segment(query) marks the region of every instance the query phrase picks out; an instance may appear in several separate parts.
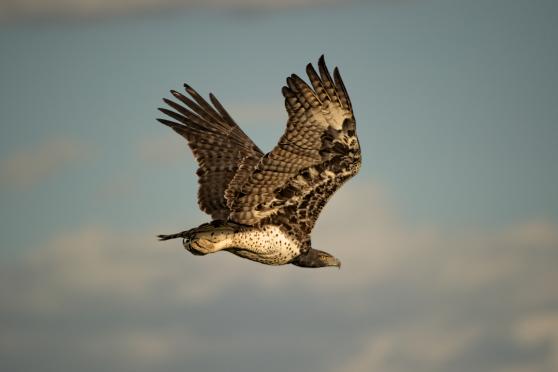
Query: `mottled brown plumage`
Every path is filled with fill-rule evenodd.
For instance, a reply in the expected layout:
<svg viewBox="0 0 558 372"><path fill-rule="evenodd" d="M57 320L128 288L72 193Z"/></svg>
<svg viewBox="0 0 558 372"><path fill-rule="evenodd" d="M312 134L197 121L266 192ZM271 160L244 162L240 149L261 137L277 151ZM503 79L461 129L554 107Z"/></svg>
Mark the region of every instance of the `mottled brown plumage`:
<svg viewBox="0 0 558 372"><path fill-rule="evenodd" d="M168 99L163 100L177 112L163 108L159 110L177 121L177 122L164 119L157 119L162 123L170 127L186 139L199 164L199 168L196 173L199 178L198 202L201 210L207 213L214 219L227 219L229 212L225 197L225 192L230 183L238 172L240 166L243 162L248 166L253 166L261 157L263 153L251 140L234 121L216 98L210 95L214 108L208 103L193 89L185 84L186 91L194 98L195 102L178 92L171 90L172 95L186 105L190 110Z"/></svg>
<svg viewBox="0 0 558 372"><path fill-rule="evenodd" d="M318 62L319 74L310 63L306 69L311 86L293 73L282 90L288 115L287 129L273 150L265 155L237 125L214 96L210 95L212 106L190 87L184 85L192 100L174 90L170 92L186 106L169 100L164 100L174 111L163 108L159 109L176 121L157 119L162 123L172 128L186 139L198 162L199 190L198 197L200 208L219 221L177 234L160 236L163 240L183 236L186 248L197 254L211 253L218 250L227 250L240 256L268 264L292 263L300 266L313 267L338 265L339 261L328 254L311 248L310 234L320 212L332 194L347 180L358 172L361 162L361 153L355 130L355 121L349 96L337 68L331 77L322 56ZM208 227L219 231L219 239L208 233ZM277 234L277 244L266 235ZM262 250L262 238L271 248Z"/></svg>

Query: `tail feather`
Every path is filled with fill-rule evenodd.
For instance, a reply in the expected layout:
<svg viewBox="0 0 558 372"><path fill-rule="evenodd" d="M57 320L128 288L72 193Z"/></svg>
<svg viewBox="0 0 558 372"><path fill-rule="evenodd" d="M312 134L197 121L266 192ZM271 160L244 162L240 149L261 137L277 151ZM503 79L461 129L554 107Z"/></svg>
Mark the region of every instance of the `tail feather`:
<svg viewBox="0 0 558 372"><path fill-rule="evenodd" d="M181 238L185 237L185 232L181 232L179 233L167 235L159 235L157 236L159 240L160 241L164 241L172 239Z"/></svg>

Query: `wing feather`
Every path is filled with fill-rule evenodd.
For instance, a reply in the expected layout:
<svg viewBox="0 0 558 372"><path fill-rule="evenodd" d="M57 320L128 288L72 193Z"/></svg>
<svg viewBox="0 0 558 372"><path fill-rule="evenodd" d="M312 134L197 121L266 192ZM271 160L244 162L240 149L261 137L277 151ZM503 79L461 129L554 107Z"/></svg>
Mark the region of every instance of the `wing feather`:
<svg viewBox="0 0 558 372"><path fill-rule="evenodd" d="M321 210L331 195L348 179L358 172L361 162L360 148L355 130L355 122L349 97L337 68L332 79L322 55L318 63L319 75L311 64L307 66L306 71L310 81L310 86L295 74L288 77L282 90L288 115L287 128L275 148L260 159L255 166L253 172L247 176L245 181L229 199L230 219L238 223L250 225L271 223L280 224L302 239L309 239L309 235Z"/></svg>
<svg viewBox="0 0 558 372"><path fill-rule="evenodd" d="M156 119L161 123L171 128L186 139L199 165L197 172L199 179L198 202L201 210L211 215L213 219L227 219L230 212L226 197L226 190L229 189L228 195L232 195L238 186L238 182L230 184L241 168L241 174L250 173L253 167L263 155L261 151L234 121L214 95L210 94L210 100L215 109L193 89L185 83L185 89L192 99L174 90L170 93L185 106L165 98L164 102L175 111L164 108L158 109L174 120Z"/></svg>

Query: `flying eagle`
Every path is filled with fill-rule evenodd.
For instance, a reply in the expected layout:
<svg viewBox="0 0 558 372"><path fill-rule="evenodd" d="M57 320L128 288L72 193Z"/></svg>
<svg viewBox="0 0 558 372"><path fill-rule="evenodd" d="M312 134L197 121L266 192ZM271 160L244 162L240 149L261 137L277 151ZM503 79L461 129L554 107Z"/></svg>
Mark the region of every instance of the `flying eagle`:
<svg viewBox="0 0 558 372"><path fill-rule="evenodd" d="M349 97L337 67L331 77L322 54L318 63L319 74L310 63L305 67L311 86L294 74L286 79L287 85L282 88L288 118L286 130L273 150L264 154L234 121L214 95L210 94L211 105L189 86L183 84L191 99L173 89L171 93L180 103L163 99L174 111L164 108L158 109L175 120L157 119L185 138L199 165L197 172L199 179L198 203L201 210L209 214L213 221L176 234L158 236L160 240L183 238L183 246L194 255L203 255L224 250L244 258L270 265L292 264L303 267L340 266L340 261L329 253L312 248L310 235L319 214L330 197L341 185L359 171L361 164L361 152L355 129L355 121Z"/></svg>

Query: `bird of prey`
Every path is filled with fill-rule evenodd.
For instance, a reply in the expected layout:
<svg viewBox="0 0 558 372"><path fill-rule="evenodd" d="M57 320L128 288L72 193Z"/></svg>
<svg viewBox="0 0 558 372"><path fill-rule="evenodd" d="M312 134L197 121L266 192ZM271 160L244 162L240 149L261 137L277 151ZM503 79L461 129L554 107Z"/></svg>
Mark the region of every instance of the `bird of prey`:
<svg viewBox="0 0 558 372"><path fill-rule="evenodd" d="M212 216L212 222L175 234L158 236L160 240L182 238L184 247L194 255L203 255L225 250L243 258L270 265L294 265L313 268L331 266L340 267L341 262L330 254L312 247L310 235L319 214L330 197L341 185L359 171L361 164L361 153L351 103L338 69L334 69L333 78L327 68L322 54L318 63L318 73L310 63L306 68L310 85L294 74L287 78L282 91L288 116L286 130L272 150L265 155L235 122L214 95L210 94L211 105L188 85L183 84L190 98L174 90L170 92L180 103L167 99L163 100L172 110L165 108L158 109L174 120L157 119L185 138L199 165L197 172L199 179L198 201L200 209Z"/></svg>

